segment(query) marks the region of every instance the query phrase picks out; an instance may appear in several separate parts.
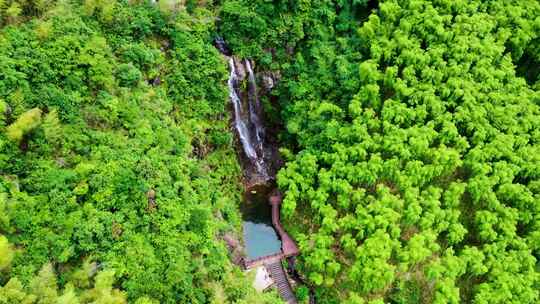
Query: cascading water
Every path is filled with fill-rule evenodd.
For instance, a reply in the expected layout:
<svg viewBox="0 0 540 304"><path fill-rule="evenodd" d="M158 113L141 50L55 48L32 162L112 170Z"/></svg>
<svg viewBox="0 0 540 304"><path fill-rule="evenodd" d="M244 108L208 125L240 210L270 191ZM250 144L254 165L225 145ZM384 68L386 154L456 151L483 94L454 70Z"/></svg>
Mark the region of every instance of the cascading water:
<svg viewBox="0 0 540 304"><path fill-rule="evenodd" d="M258 149L261 153L264 160L264 148L263 146L265 134L264 133L264 126L261 120L262 114L262 109L259 101L255 76L253 71L251 65L250 61L246 59L245 62L246 69L248 73L248 93L249 103L250 119L253 124L255 128L255 133L257 140L259 144Z"/></svg>
<svg viewBox="0 0 540 304"><path fill-rule="evenodd" d="M244 153L254 167L256 172L257 178L264 182L269 179L265 160L264 137L264 127L262 123L262 110L257 95L255 78L249 59L243 62L248 74L248 89L247 108L243 103L240 93L239 83L241 78L237 70L236 65L241 63L236 61L234 57L227 56L229 61L230 73L228 82L230 99L233 104L234 114L234 124L240 139ZM245 112L247 109L248 115Z"/></svg>
<svg viewBox="0 0 540 304"><path fill-rule="evenodd" d="M251 140L250 132L246 123L242 118L242 107L241 100L237 92L238 90L238 79L234 60L231 56L229 59L230 75L228 82L229 90L229 95L234 107L234 119L235 127L239 135L244 151L249 159L256 161L258 157L253 144Z"/></svg>

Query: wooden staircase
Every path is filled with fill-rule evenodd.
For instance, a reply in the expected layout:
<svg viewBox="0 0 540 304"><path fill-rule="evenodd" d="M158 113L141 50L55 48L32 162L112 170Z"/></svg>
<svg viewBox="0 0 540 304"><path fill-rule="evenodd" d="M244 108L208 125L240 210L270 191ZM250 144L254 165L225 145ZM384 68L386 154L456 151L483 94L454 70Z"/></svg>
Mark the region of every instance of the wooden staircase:
<svg viewBox="0 0 540 304"><path fill-rule="evenodd" d="M297 304L297 301L282 265L280 260L271 263L267 264L266 263L266 267L270 273L271 276L274 281L279 293L283 300L290 304Z"/></svg>

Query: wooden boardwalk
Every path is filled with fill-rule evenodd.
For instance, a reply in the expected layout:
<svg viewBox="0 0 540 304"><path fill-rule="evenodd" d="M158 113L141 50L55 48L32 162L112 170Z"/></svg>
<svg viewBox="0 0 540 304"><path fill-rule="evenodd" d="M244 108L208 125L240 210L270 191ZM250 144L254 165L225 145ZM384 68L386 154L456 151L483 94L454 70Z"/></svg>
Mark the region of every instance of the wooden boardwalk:
<svg viewBox="0 0 540 304"><path fill-rule="evenodd" d="M246 269L250 269L261 265L265 265L277 261L282 261L280 260L284 258L283 252L280 252L275 254L261 257L255 259L249 260L244 261L244 266Z"/></svg>
<svg viewBox="0 0 540 304"><path fill-rule="evenodd" d="M281 240L281 251L278 253L249 260L244 260L244 267L248 269L259 266L264 265L269 272L281 297L289 304L298 304L285 271L282 265L281 260L288 257L298 255L300 252L298 247L294 241L286 232L281 225L280 218L280 206L282 202L282 197L280 193L276 192L270 196L269 201L272 208L271 213L272 223Z"/></svg>

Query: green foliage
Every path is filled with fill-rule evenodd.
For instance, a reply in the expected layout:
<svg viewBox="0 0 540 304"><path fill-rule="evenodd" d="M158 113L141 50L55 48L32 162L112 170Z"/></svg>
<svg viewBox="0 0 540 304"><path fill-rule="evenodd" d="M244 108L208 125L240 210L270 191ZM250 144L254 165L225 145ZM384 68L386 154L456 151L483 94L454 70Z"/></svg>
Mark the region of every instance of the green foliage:
<svg viewBox="0 0 540 304"><path fill-rule="evenodd" d="M218 30L238 56L256 58L259 68L272 69L281 79L267 107L281 112L267 115L285 128L280 137L286 162L276 181L284 193L283 219L302 250L298 266L322 303L537 303L540 299L540 181L539 4L537 0L509 1L378 1L160 1L156 6L144 1L32 1L0 0L0 275L0 303L269 303L278 302L276 294L257 295L237 268L230 265L225 248L216 236L238 227L239 175L227 114L227 64L210 42ZM307 289L298 288L299 299L306 301Z"/></svg>
<svg viewBox="0 0 540 304"><path fill-rule="evenodd" d="M83 9L84 13L88 15L96 15L102 20L108 22L112 21L115 7L116 5L116 0L83 0Z"/></svg>
<svg viewBox="0 0 540 304"><path fill-rule="evenodd" d="M8 267L9 267L13 258L14 254L13 250L6 237L2 235L0 235L0 272Z"/></svg>
<svg viewBox="0 0 540 304"><path fill-rule="evenodd" d="M142 77L142 75L140 71L132 64L121 64L118 68L118 73L117 71L119 81L121 86L128 87L135 86L139 82Z"/></svg>
<svg viewBox="0 0 540 304"><path fill-rule="evenodd" d="M217 238L221 233L239 228L240 172L229 129L227 111L227 64L210 43L215 29L213 23L199 23L201 19L214 19L214 13L203 8L193 9L193 15L180 11L174 14L163 14L159 8L142 1L92 1L52 2L43 12L30 12L24 4L16 23L0 28L0 229L3 235L0 240L0 303L83 303L106 304L135 303L257 303L277 303L277 294L259 297L238 267L230 265L225 245Z"/></svg>
<svg viewBox="0 0 540 304"><path fill-rule="evenodd" d="M31 281L28 287L24 286L17 278L13 278L4 286L0 288L0 303L15 303L58 304L81 304L85 303L102 304L123 304L127 303L125 294L117 289L113 288L115 281L113 271L104 271L100 272L95 275L88 273L86 275L87 279L91 280L93 284L92 288L78 285L68 282L63 290L59 290L58 286L57 277L51 264L46 264Z"/></svg>
<svg viewBox="0 0 540 304"><path fill-rule="evenodd" d="M17 120L6 128L6 137L13 141L18 142L22 140L23 136L40 125L41 121L41 117L42 111L38 108L34 108L22 114L17 119Z"/></svg>
<svg viewBox="0 0 540 304"><path fill-rule="evenodd" d="M297 299L300 303L305 302L309 300L309 290L308 288L304 286L300 286L295 290L295 294Z"/></svg>

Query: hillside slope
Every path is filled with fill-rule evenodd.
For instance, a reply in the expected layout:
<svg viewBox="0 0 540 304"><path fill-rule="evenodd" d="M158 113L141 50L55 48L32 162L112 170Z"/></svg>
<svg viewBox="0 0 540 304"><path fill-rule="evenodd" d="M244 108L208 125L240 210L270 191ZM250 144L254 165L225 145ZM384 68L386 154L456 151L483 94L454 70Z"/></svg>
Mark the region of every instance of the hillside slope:
<svg viewBox="0 0 540 304"><path fill-rule="evenodd" d="M238 268L229 262L226 248L218 238L223 232L239 229L240 174L228 121L227 64L211 44L214 29L212 8L193 7L188 11L181 7L109 1L53 1L44 2L9 1L0 5L2 27L0 31L0 234L0 287L0 303L99 303L169 303L278 302L278 295L257 296Z"/></svg>

